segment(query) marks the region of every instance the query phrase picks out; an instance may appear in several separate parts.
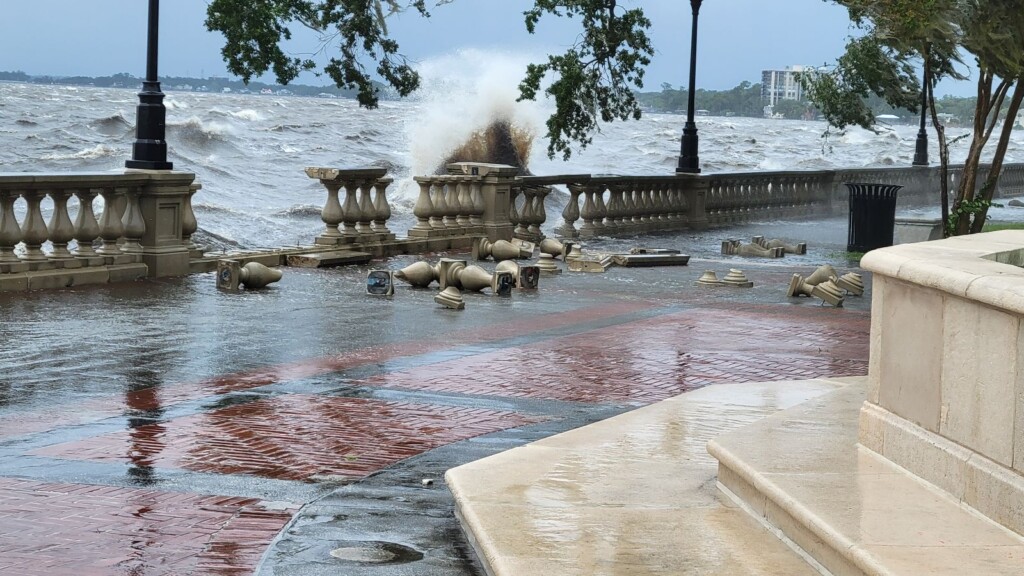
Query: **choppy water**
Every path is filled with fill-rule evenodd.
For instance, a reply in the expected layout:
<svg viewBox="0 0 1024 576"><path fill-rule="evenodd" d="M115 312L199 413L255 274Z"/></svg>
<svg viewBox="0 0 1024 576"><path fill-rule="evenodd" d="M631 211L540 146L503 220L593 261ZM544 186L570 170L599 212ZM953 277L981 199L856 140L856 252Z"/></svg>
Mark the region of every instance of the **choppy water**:
<svg viewBox="0 0 1024 576"><path fill-rule="evenodd" d="M167 92L168 154L176 169L196 172L205 188L194 198L201 229L246 247L266 247L309 242L320 231L319 208L325 197L322 187L303 174L304 166L388 166L396 180L391 197L399 230L409 221L415 191L410 176L430 172L447 152L501 113L540 133L546 111L537 104L515 105L511 90L465 90L446 81L430 85L419 100L383 102L378 110L362 110L351 100L227 94ZM0 83L0 172L108 170L122 168L134 142L135 90ZM705 172L909 165L913 155L917 128L898 125L878 135L856 128L830 138L831 151L822 150L824 123L743 118L699 117L701 166ZM546 158L544 141L534 144L529 167L534 174L584 173L665 174L675 171L683 116L647 113L641 121L607 125L589 148L566 162ZM1024 161L1024 131L1015 131L1006 162ZM966 155L966 141L953 149L953 162ZM489 85L486 77L477 77L475 86ZM951 138L967 130L950 128ZM937 158L935 142L930 149Z"/></svg>

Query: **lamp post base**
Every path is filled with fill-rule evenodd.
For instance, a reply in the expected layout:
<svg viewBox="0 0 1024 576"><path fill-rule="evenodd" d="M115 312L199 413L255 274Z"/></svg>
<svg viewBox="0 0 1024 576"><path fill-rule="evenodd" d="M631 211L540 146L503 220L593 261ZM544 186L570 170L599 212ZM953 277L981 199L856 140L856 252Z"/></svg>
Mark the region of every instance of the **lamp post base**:
<svg viewBox="0 0 1024 576"><path fill-rule="evenodd" d="M914 166L928 166L929 164L927 149L927 137L926 133L922 131L917 136L915 155L912 164Z"/></svg>
<svg viewBox="0 0 1024 576"><path fill-rule="evenodd" d="M676 172L677 174L684 173L696 174L701 172L699 165L697 128L695 124L689 123L684 129L681 144L681 153L679 157Z"/></svg>

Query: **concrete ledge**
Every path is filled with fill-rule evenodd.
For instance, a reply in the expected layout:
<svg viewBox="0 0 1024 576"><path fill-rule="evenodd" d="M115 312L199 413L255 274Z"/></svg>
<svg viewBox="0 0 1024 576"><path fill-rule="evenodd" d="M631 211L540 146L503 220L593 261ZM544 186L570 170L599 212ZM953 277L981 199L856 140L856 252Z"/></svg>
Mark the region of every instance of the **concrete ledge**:
<svg viewBox="0 0 1024 576"><path fill-rule="evenodd" d="M1024 539L974 511L881 456L858 445L858 413L866 392L861 384L824 396L713 440L707 450L719 460L719 480L726 494L737 499L761 522L783 534L793 544L835 574L909 575L1020 574L1024 553Z"/></svg>
<svg viewBox="0 0 1024 576"><path fill-rule="evenodd" d="M711 438L840 387L842 381L822 379L809 381L714 385L450 470L445 478L455 498L457 513L490 576L555 575L673 575L683 573L733 575L818 575L818 571L728 499L721 498L715 487L716 464L703 447Z"/></svg>

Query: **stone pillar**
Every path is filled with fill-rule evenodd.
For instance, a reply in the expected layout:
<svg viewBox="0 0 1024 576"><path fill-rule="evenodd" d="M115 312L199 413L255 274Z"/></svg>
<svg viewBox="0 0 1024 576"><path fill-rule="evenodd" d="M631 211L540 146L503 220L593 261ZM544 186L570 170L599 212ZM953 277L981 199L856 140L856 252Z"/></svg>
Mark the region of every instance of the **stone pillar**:
<svg viewBox="0 0 1024 576"><path fill-rule="evenodd" d="M129 171L128 173L142 173L147 177L138 195L138 207L142 215L145 231L139 240L141 260L147 265L149 277L181 276L189 273L189 252L182 235L185 206L195 174L181 171Z"/></svg>
<svg viewBox="0 0 1024 576"><path fill-rule="evenodd" d="M677 175L680 189L685 198L688 211L687 218L688 227L697 231L707 229L709 224L705 208L705 203L709 182L707 178L695 175Z"/></svg>
<svg viewBox="0 0 1024 576"><path fill-rule="evenodd" d="M483 226L484 234L490 241L505 240L511 240L513 228L509 219L510 201L510 190L518 171L516 167L505 165L465 162L460 162L447 165L448 173L471 175L482 177L481 190L484 199Z"/></svg>

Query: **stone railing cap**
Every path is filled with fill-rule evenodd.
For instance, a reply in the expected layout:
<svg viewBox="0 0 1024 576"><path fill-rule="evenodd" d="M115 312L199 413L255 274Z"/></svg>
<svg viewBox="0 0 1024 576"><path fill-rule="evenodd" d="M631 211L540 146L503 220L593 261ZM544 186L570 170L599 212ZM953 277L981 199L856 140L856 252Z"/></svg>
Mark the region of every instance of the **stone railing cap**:
<svg viewBox="0 0 1024 576"><path fill-rule="evenodd" d="M31 173L19 172L0 172L0 188L11 188L20 187L41 188L57 186L72 188L84 185L96 186L134 184L154 181L163 182L191 182L195 180L195 174L191 172L179 171L145 171L124 169L115 171Z"/></svg>
<svg viewBox="0 0 1024 576"><path fill-rule="evenodd" d="M378 167L340 168L318 167L306 167L305 172L308 177L321 180L340 180L356 178L360 179L371 178L383 178L387 173L387 169Z"/></svg>
<svg viewBox="0 0 1024 576"><path fill-rule="evenodd" d="M861 267L876 274L923 286L982 303L1017 314L1024 314L1024 268L1007 262L1024 263L1024 230L1007 230L995 232L956 237L928 242L904 244L871 251L861 259Z"/></svg>

